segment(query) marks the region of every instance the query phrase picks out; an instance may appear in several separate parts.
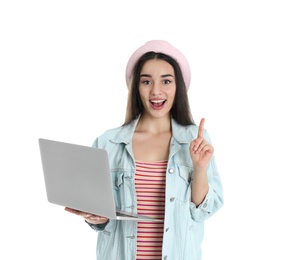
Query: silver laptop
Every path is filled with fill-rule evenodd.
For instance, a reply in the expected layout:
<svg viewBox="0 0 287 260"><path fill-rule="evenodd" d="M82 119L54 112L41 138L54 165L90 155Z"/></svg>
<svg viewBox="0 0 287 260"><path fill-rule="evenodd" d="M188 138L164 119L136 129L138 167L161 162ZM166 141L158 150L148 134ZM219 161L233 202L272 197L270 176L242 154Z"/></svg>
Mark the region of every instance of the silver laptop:
<svg viewBox="0 0 287 260"><path fill-rule="evenodd" d="M162 220L151 218L150 217L122 211L116 209L114 200L112 183L110 171L107 150L62 142L39 138L39 144L41 157L45 183L47 196L48 201L51 203L106 217L110 219L144 221L162 221Z"/></svg>

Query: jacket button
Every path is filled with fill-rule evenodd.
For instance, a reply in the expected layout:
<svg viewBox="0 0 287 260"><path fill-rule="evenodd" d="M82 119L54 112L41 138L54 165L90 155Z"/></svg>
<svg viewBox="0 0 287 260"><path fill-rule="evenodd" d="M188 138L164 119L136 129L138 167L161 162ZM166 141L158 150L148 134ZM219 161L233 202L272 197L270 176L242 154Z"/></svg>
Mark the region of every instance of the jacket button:
<svg viewBox="0 0 287 260"><path fill-rule="evenodd" d="M176 199L173 197L172 197L170 198L170 202L172 202Z"/></svg>
<svg viewBox="0 0 287 260"><path fill-rule="evenodd" d="M168 232L169 228L165 228L167 229L164 231Z"/></svg>
<svg viewBox="0 0 287 260"><path fill-rule="evenodd" d="M167 258L167 256L164 256L164 260L168 259Z"/></svg>
<svg viewBox="0 0 287 260"><path fill-rule="evenodd" d="M170 174L174 173L174 169L172 168L170 168L169 171Z"/></svg>

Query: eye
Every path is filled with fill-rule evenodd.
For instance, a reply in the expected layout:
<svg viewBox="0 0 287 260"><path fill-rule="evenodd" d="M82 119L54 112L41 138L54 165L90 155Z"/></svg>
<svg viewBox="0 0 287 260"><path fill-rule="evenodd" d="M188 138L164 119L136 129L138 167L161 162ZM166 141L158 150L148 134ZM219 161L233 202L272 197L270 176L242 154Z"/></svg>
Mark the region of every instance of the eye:
<svg viewBox="0 0 287 260"><path fill-rule="evenodd" d="M144 80L143 79L142 84L147 85L151 84L152 83L148 80Z"/></svg>
<svg viewBox="0 0 287 260"><path fill-rule="evenodd" d="M162 82L165 84L170 84L172 82L170 80L166 79Z"/></svg>

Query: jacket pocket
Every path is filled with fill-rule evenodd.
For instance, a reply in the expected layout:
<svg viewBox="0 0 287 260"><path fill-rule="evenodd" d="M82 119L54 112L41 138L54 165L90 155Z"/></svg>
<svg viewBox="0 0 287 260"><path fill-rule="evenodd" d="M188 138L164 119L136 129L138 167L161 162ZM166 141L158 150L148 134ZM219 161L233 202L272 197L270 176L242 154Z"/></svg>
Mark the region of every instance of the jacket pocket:
<svg viewBox="0 0 287 260"><path fill-rule="evenodd" d="M120 173L116 171L110 173L112 174L112 184L114 196L114 199L116 208L120 208L121 202L121 197L123 182L123 173Z"/></svg>
<svg viewBox="0 0 287 260"><path fill-rule="evenodd" d="M114 197L116 208L123 210L127 210L127 206L129 209L130 207L135 204L132 202L133 195L131 191L133 177L132 173L128 171L116 170L112 172L112 180L114 193Z"/></svg>
<svg viewBox="0 0 287 260"><path fill-rule="evenodd" d="M113 186L114 190L118 191L120 188L120 187L123 183L123 173L118 173L114 172L113 174L112 183L113 181Z"/></svg>
<svg viewBox="0 0 287 260"><path fill-rule="evenodd" d="M190 185L192 180L192 167L184 166L179 166L179 174L180 178L184 181L186 185Z"/></svg>
<svg viewBox="0 0 287 260"><path fill-rule="evenodd" d="M179 165L181 166L178 166L178 170L177 187L176 185L177 193L176 191L177 196L176 198L181 201L185 202L190 201L191 197L191 191L192 173L192 167Z"/></svg>

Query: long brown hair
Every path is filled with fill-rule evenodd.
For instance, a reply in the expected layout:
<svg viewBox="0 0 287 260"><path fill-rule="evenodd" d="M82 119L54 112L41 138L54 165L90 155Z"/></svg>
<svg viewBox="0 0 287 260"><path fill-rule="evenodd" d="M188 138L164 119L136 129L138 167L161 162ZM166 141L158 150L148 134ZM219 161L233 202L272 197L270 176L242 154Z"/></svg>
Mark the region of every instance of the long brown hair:
<svg viewBox="0 0 287 260"><path fill-rule="evenodd" d="M189 102L186 88L184 80L182 74L181 70L178 64L174 59L167 55L162 53L148 52L140 57L133 70L131 82L129 87L129 91L127 104L126 115L124 124L128 124L139 116L143 112L144 108L140 98L139 89L140 75L142 68L146 61L153 59L158 59L163 60L169 63L173 68L175 73L176 87L175 100L170 112L173 119L177 121L181 125L186 126L195 124L192 117L190 110Z"/></svg>

